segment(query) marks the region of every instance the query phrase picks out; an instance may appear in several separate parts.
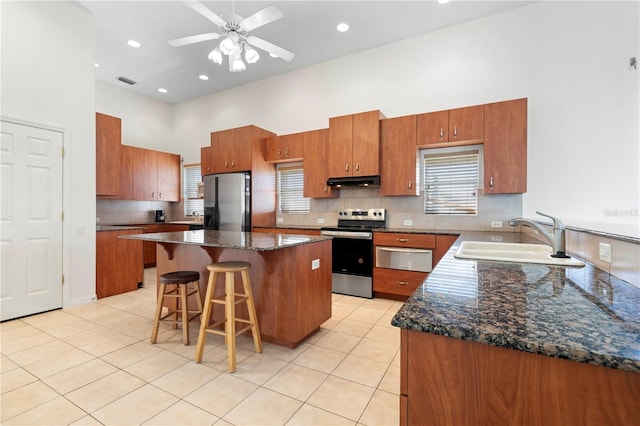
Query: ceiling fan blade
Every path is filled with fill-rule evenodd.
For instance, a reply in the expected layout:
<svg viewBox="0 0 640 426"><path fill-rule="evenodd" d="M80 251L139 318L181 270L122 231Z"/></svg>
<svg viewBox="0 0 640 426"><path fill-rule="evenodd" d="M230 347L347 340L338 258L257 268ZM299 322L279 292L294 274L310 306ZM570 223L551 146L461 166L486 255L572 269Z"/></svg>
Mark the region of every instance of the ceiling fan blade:
<svg viewBox="0 0 640 426"><path fill-rule="evenodd" d="M203 34L191 36L170 40L168 42L171 46L175 47L179 47L191 44L209 40L217 39L222 36L217 33L207 33Z"/></svg>
<svg viewBox="0 0 640 426"><path fill-rule="evenodd" d="M217 15L205 6L197 1L184 1L185 4L211 21L219 27L224 27L227 23L226 21Z"/></svg>
<svg viewBox="0 0 640 426"><path fill-rule="evenodd" d="M269 53L276 55L276 56L290 62L294 58L295 54L285 49L275 45L260 38L254 36L250 36L245 40L250 44Z"/></svg>
<svg viewBox="0 0 640 426"><path fill-rule="evenodd" d="M240 25L244 30L249 31L274 21L283 17L283 15L277 7L270 5L263 9L244 19L240 24Z"/></svg>

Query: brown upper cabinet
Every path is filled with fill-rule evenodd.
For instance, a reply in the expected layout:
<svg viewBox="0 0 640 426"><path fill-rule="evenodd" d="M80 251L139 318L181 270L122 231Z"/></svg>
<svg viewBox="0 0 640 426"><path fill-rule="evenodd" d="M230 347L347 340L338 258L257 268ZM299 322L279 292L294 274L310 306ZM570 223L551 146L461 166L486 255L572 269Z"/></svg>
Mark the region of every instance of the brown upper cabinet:
<svg viewBox="0 0 640 426"><path fill-rule="evenodd" d="M303 133L292 134L270 137L264 139L265 159L268 162L285 162L302 161L303 157Z"/></svg>
<svg viewBox="0 0 640 426"><path fill-rule="evenodd" d="M380 136L381 140L380 157L380 174L381 178L380 195L384 196L403 195L419 196L418 185L419 168L418 167L419 155L416 145L416 115L411 115L380 120Z"/></svg>
<svg viewBox="0 0 640 426"><path fill-rule="evenodd" d="M211 133L211 153L212 157L211 164L211 173L227 173L251 170L251 157L252 125L243 127L214 132Z"/></svg>
<svg viewBox="0 0 640 426"><path fill-rule="evenodd" d="M484 105L485 124L484 129L484 194L511 193L524 193L527 189L527 98L494 103Z"/></svg>
<svg viewBox="0 0 640 426"><path fill-rule="evenodd" d="M329 177L366 176L380 174L379 156L380 146L380 120L386 117L378 110L332 118L329 121Z"/></svg>
<svg viewBox="0 0 640 426"><path fill-rule="evenodd" d="M138 200L167 201L179 201L180 175L180 156L172 154L140 148L132 147L132 159L131 159L133 174L133 199Z"/></svg>
<svg viewBox="0 0 640 426"><path fill-rule="evenodd" d="M119 195L120 189L120 176L119 174L121 161L120 156L121 134L121 119L119 118L99 113L96 113L96 194L100 196L105 195Z"/></svg>
<svg viewBox="0 0 640 426"><path fill-rule="evenodd" d="M328 129L321 129L303 133L304 161L303 171L304 175L304 183L303 196L311 198L325 198L336 197L339 191L333 191L331 187L327 186L327 181L329 177L328 164L328 141L329 133Z"/></svg>
<svg viewBox="0 0 640 426"><path fill-rule="evenodd" d="M212 149L211 145L205 147L201 147L201 175L213 174L213 158Z"/></svg>
<svg viewBox="0 0 640 426"><path fill-rule="evenodd" d="M484 121L484 109L482 105L422 114L417 115L417 146L424 146L442 144L442 146L473 144L482 143L483 139Z"/></svg>

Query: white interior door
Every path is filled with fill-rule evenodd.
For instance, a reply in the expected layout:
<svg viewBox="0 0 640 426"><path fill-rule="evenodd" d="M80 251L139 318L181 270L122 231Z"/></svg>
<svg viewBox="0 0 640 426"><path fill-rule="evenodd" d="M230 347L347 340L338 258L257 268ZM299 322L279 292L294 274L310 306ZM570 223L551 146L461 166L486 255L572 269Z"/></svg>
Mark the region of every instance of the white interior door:
<svg viewBox="0 0 640 426"><path fill-rule="evenodd" d="M62 307L62 229L62 148L63 138L62 133L29 126L1 121L0 137L1 198L0 213L0 320L6 320Z"/></svg>

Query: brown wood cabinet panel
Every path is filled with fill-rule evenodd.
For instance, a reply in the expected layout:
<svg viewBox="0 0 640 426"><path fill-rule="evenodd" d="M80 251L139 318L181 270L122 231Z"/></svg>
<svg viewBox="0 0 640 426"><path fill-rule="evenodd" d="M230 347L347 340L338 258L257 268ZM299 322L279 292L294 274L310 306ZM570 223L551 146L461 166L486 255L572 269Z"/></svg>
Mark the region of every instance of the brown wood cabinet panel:
<svg viewBox="0 0 640 426"><path fill-rule="evenodd" d="M432 254L432 262L434 268L450 248L457 239L459 237L456 235L436 235L436 244L435 249Z"/></svg>
<svg viewBox="0 0 640 426"><path fill-rule="evenodd" d="M138 289L138 284L143 282L142 253L142 241L117 238L122 235L141 234L142 230L129 230L125 231L105 231L96 233L96 296L101 298Z"/></svg>
<svg viewBox="0 0 640 426"><path fill-rule="evenodd" d="M120 187L118 199L125 200L133 200L133 169L132 160L133 150L131 146L121 145L120 148L121 159L120 170Z"/></svg>
<svg viewBox="0 0 640 426"><path fill-rule="evenodd" d="M225 166L229 172L246 171L250 171L252 167L252 154L251 146L253 137L252 132L253 126L246 126L240 128L229 130L229 144L228 149L230 154L229 159L229 164ZM259 155L262 155L262 150L260 146L258 146L260 153Z"/></svg>
<svg viewBox="0 0 640 426"><path fill-rule="evenodd" d="M157 158L154 151L136 147L132 147L133 186L133 198L137 200L157 200Z"/></svg>
<svg viewBox="0 0 640 426"><path fill-rule="evenodd" d="M189 225L175 224L165 224L159 223L157 224L145 224L140 226L144 227L143 233L175 232L184 231L189 230ZM156 256L157 246L155 242L149 241L143 241L143 263L145 268L155 266L156 262Z"/></svg>
<svg viewBox="0 0 640 426"><path fill-rule="evenodd" d="M376 232L374 235L374 245L379 246L406 247L430 249L434 249L436 246L436 235L430 234L399 233L388 233Z"/></svg>
<svg viewBox="0 0 640 426"><path fill-rule="evenodd" d="M168 201L175 202L180 201L180 157L179 155L156 151L155 154L157 158L157 183L158 199L162 201Z"/></svg>
<svg viewBox="0 0 640 426"><path fill-rule="evenodd" d="M455 109L449 111L449 129L448 133L450 142L463 141L471 141L477 143L481 143L483 139L484 119L484 109L482 105Z"/></svg>
<svg viewBox="0 0 640 426"><path fill-rule="evenodd" d="M329 148L328 152L329 162L329 177L351 176L353 167L352 162L352 145L353 123L352 114L347 116L335 117L329 119Z"/></svg>
<svg viewBox="0 0 640 426"><path fill-rule="evenodd" d="M385 117L378 110L353 114L353 137L352 150L353 176L367 176L380 174L380 120Z"/></svg>
<svg viewBox="0 0 640 426"><path fill-rule="evenodd" d="M527 189L527 98L484 105L485 122L484 131L484 194L511 193L524 193Z"/></svg>
<svg viewBox="0 0 640 426"><path fill-rule="evenodd" d="M419 156L416 146L416 115L380 120L380 174L381 178L380 195L384 196L399 195L411 195L415 196L419 194L419 187L418 182L419 170L418 166Z"/></svg>
<svg viewBox="0 0 640 426"><path fill-rule="evenodd" d="M303 133L291 134L265 138L264 142L265 152L265 161L272 162L283 163L297 161L302 161L303 157Z"/></svg>
<svg viewBox="0 0 640 426"><path fill-rule="evenodd" d="M329 177L329 160L328 156L329 148L328 140L329 136L329 129L321 129L312 131L304 132L303 137L303 144L304 150L303 154L304 182L303 196L311 198L325 198L336 197L339 191L334 191L326 184Z"/></svg>
<svg viewBox="0 0 640 426"><path fill-rule="evenodd" d="M417 134L416 143L421 146L433 144L444 143L449 141L448 128L449 115L447 110L435 112L425 113L417 115Z"/></svg>
<svg viewBox="0 0 640 426"><path fill-rule="evenodd" d="M398 295L409 297L424 280L428 274L424 272L410 271L392 269L380 268L375 267L373 271L373 288L374 292Z"/></svg>
<svg viewBox="0 0 640 426"><path fill-rule="evenodd" d="M121 139L121 119L119 118L99 113L96 113L96 195L119 195L120 189L120 177L119 172L121 165L120 151Z"/></svg>
<svg viewBox="0 0 640 426"><path fill-rule="evenodd" d="M213 152L211 145L206 147L201 147L201 176L207 175L213 173L213 161L212 150Z"/></svg>
<svg viewBox="0 0 640 426"><path fill-rule="evenodd" d="M640 376L636 373L498 347L416 331L403 329L401 335L401 348L406 348L406 358L401 356L401 373L407 389L407 423L411 425L554 425L620 425L637 423L640 392Z"/></svg>

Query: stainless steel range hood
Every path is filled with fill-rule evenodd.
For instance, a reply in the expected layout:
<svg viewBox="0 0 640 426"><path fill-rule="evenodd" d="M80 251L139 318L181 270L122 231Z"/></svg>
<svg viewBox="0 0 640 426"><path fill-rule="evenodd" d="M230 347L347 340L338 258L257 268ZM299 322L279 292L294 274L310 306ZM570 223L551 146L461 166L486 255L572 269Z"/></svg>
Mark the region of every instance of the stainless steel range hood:
<svg viewBox="0 0 640 426"><path fill-rule="evenodd" d="M339 188L342 187L351 187L355 186L360 187L376 187L380 185L380 176L358 176L356 177L349 177L329 178L327 182L327 186Z"/></svg>

